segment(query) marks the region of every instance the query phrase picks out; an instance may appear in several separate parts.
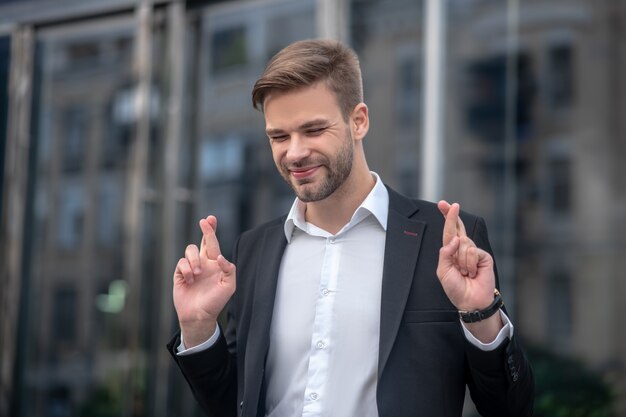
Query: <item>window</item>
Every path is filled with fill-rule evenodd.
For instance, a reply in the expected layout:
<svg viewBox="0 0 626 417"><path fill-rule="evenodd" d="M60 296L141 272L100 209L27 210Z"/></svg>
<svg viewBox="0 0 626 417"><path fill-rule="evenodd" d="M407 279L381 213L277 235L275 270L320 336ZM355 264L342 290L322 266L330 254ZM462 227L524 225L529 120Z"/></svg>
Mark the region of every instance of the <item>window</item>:
<svg viewBox="0 0 626 417"><path fill-rule="evenodd" d="M64 142L63 151L63 165L65 172L81 170L85 156L85 151L88 139L88 114L85 108L74 105L65 110L62 115L64 133L61 138Z"/></svg>
<svg viewBox="0 0 626 417"><path fill-rule="evenodd" d="M555 266L549 277L547 300L548 334L555 344L559 345L566 341L570 338L572 330L572 299L571 276L568 270L561 264Z"/></svg>
<svg viewBox="0 0 626 417"><path fill-rule="evenodd" d="M551 181L549 198L550 206L554 214L564 214L569 212L571 207L571 164L569 159L561 157L552 159L549 164L549 172L548 177Z"/></svg>
<svg viewBox="0 0 626 417"><path fill-rule="evenodd" d="M77 292L72 284L63 284L56 288L54 293L53 304L52 324L51 328L53 329L52 335L56 341L71 344L75 342L76 338Z"/></svg>
<svg viewBox="0 0 626 417"><path fill-rule="evenodd" d="M420 108L419 104L421 98L419 90L419 68L416 56L406 56L401 59L397 66L398 76L398 80L396 89L397 105L398 109L397 114L399 125L403 128L416 128L420 113Z"/></svg>
<svg viewBox="0 0 626 417"><path fill-rule="evenodd" d="M64 185L60 193L58 216L58 222L57 241L60 247L64 249L76 249L80 245L82 238L83 226L85 211L85 198L84 187L80 184L68 181Z"/></svg>
<svg viewBox="0 0 626 417"><path fill-rule="evenodd" d="M548 63L547 90L549 105L554 109L562 109L571 107L574 97L573 51L572 45L567 44L561 44L549 48L548 53Z"/></svg>
<svg viewBox="0 0 626 417"><path fill-rule="evenodd" d="M212 55L212 64L211 68L214 74L218 75L226 73L229 71L246 65L247 59L246 28L241 26L224 29L214 32L211 39Z"/></svg>
<svg viewBox="0 0 626 417"><path fill-rule="evenodd" d="M507 80L507 58L503 54L486 58L480 58L470 63L467 70L468 78L467 92L466 122L470 131L481 139L494 142L503 141L505 135ZM517 90L515 94L516 99L515 130L517 139L527 139L532 131L532 109L535 93L535 80L531 56L526 53L520 53L517 57L516 80Z"/></svg>

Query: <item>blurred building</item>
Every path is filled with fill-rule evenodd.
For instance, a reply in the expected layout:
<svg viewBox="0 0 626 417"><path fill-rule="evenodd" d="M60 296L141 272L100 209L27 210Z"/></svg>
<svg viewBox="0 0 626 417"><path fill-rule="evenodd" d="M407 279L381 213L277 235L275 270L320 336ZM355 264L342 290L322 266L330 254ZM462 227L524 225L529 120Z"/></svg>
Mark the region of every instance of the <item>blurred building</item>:
<svg viewBox="0 0 626 417"><path fill-rule="evenodd" d="M275 171L264 134L262 115L251 108L250 90L267 61L277 50L297 39L334 36L351 44L360 55L372 127L365 144L370 165L388 184L409 195L421 196L425 155L423 143L425 65L430 58L425 43L425 0L256 0L252 1L0 0L0 314L0 416L152 416L199 415L190 393L163 346L177 327L171 300L171 274L187 243L198 240L197 220L209 213L218 215L221 247L227 257L238 233L286 211L294 198ZM621 318L626 312L626 100L626 2L619 0L512 0L447 0L443 22L445 56L441 138L441 197L461 202L464 208L486 217L500 273L502 292L524 342L578 358L604 378L616 394L616 416L626 416L626 336Z"/></svg>

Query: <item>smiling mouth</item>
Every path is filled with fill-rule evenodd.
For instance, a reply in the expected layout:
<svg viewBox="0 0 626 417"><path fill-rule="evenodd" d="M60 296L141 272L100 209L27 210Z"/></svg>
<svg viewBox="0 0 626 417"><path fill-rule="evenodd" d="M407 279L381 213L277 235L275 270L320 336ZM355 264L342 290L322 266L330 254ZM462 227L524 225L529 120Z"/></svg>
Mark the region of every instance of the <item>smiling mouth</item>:
<svg viewBox="0 0 626 417"><path fill-rule="evenodd" d="M318 170L319 166L313 166L315 167L311 167L303 169L291 169L289 170L291 174L294 178L298 180L305 179L311 176Z"/></svg>

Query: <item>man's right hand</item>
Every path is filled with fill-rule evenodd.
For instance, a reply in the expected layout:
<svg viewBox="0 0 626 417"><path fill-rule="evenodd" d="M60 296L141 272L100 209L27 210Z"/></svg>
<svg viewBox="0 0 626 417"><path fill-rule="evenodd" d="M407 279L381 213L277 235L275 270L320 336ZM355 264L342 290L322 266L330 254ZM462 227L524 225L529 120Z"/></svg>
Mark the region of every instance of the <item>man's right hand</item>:
<svg viewBox="0 0 626 417"><path fill-rule="evenodd" d="M215 331L217 324L217 318L234 292L236 285L236 270L235 265L229 262L222 256L216 234L217 221L216 217L211 215L199 222L203 235L200 249L195 245L188 245L185 252L185 257L180 259L177 264L173 279L173 298L186 349L200 344L209 339Z"/></svg>

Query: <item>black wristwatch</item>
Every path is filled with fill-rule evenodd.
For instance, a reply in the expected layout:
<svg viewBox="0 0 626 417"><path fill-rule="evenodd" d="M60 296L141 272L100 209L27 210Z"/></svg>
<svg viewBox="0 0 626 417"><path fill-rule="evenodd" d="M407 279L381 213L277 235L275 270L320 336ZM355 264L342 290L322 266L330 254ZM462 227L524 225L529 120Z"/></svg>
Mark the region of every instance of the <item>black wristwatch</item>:
<svg viewBox="0 0 626 417"><path fill-rule="evenodd" d="M461 320L466 323L472 323L479 322L488 318L495 314L500 308L504 306L504 302L498 289L494 289L494 299L492 303L486 308L482 310L466 311L460 310L459 313Z"/></svg>

